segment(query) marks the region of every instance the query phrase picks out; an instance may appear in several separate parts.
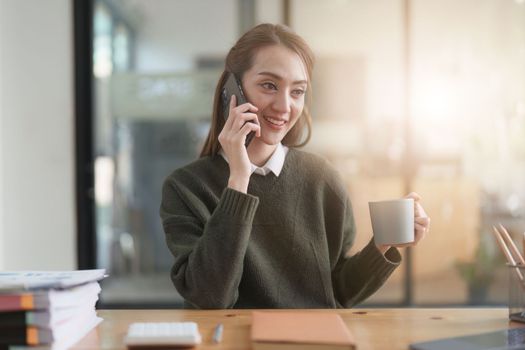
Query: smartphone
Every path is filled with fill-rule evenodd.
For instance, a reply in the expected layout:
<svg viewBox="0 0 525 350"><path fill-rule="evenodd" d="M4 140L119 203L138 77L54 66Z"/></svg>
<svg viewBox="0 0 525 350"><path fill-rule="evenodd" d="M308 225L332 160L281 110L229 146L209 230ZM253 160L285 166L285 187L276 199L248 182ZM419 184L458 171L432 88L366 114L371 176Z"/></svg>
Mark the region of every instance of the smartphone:
<svg viewBox="0 0 525 350"><path fill-rule="evenodd" d="M222 95L222 99L223 113L225 120L229 117L229 108L231 96L234 95L236 96L236 101L237 105L243 104L247 102L245 95L244 95L242 87L240 82L234 74L230 73L224 85L221 95ZM255 132L251 131L247 136L245 141L245 145L247 148L250 143L255 135Z"/></svg>

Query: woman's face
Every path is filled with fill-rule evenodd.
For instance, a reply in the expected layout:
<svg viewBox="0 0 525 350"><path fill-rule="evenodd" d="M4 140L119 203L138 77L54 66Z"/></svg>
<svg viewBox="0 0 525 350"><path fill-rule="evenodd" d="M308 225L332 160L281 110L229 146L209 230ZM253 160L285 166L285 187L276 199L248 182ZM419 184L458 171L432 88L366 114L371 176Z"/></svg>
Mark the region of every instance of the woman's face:
<svg viewBox="0 0 525 350"><path fill-rule="evenodd" d="M301 59L296 53L285 47L278 45L274 45L260 48L255 56L253 67L244 73L242 83L247 100L258 108L257 114L261 128L261 138L254 138L252 142L262 142L268 145L277 145L295 124L303 112L307 82L307 75L305 67Z"/></svg>

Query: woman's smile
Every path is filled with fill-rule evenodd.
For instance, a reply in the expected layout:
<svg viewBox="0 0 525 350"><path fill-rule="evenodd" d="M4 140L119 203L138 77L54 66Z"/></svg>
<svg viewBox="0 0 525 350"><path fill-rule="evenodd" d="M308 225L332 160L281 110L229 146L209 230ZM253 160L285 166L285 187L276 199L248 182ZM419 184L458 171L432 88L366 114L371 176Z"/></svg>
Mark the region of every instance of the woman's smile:
<svg viewBox="0 0 525 350"><path fill-rule="evenodd" d="M283 119L276 118L264 115L263 114L263 118L267 125L274 130L280 131L284 129L286 125L287 121Z"/></svg>

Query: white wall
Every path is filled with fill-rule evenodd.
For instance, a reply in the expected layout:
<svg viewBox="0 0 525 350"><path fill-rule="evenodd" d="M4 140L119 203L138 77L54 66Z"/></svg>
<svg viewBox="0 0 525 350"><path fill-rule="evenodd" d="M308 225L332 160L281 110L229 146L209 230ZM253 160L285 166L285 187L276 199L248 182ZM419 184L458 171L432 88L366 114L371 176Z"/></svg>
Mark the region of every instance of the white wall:
<svg viewBox="0 0 525 350"><path fill-rule="evenodd" d="M76 238L74 188L73 48L72 35L72 3L67 0L0 0L0 207L0 270L23 269L71 269L76 267Z"/></svg>
<svg viewBox="0 0 525 350"><path fill-rule="evenodd" d="M4 209L3 200L4 196L3 181L3 144L2 140L4 139L3 118L4 113L3 112L3 75L2 71L3 63L3 49L1 43L0 46L0 271L4 266L4 253L3 255L4 247L3 239L4 223L4 218L3 213ZM3 7L0 2L0 43L3 41L2 30L2 24L5 20L4 19L4 14Z"/></svg>

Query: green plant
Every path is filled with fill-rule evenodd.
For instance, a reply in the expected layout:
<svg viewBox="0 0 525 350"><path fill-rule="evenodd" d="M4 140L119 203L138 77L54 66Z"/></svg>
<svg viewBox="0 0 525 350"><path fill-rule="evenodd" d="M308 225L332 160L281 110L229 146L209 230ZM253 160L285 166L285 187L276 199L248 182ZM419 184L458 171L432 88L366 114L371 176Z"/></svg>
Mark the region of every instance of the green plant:
<svg viewBox="0 0 525 350"><path fill-rule="evenodd" d="M488 288L494 279L495 275L495 268L501 263L499 257L488 250L486 245L481 240L476 250L472 261L457 261L454 266L467 285L469 294L469 299L470 303L479 303L484 301L488 292Z"/></svg>
<svg viewBox="0 0 525 350"><path fill-rule="evenodd" d="M477 285L481 286L490 284L494 278L494 268L497 263L495 257L487 251L484 244L479 244L476 250L473 261L459 261L455 263L455 266L462 278L470 285Z"/></svg>

